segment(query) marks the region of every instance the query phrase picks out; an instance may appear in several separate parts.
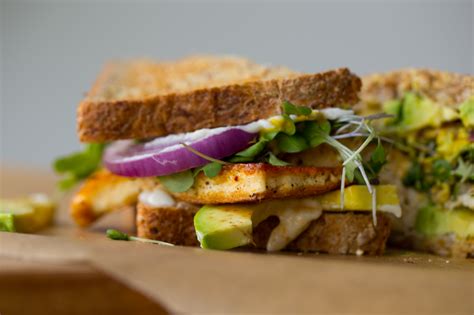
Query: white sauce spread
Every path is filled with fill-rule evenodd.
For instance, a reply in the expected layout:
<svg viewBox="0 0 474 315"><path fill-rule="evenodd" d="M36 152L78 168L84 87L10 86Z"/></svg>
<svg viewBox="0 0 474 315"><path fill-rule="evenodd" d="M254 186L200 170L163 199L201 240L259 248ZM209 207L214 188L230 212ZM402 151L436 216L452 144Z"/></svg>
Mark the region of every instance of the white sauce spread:
<svg viewBox="0 0 474 315"><path fill-rule="evenodd" d="M176 205L176 203L172 196L163 190L159 188L157 188L152 191L143 191L139 196L139 201L144 204L148 206L155 207L171 207Z"/></svg>
<svg viewBox="0 0 474 315"><path fill-rule="evenodd" d="M187 133L174 134L163 137L160 137L144 144L144 148L163 147L160 153L171 151L182 148L181 143L190 144L198 140L204 139L216 135L233 128L240 129L249 133L258 133L266 130L270 131L279 128L283 122L283 118L280 114L266 119L261 119L248 124L214 128L210 129L206 128ZM335 120L342 116L353 114L353 110L346 110L338 108L327 108L320 110L315 110L308 116L302 116L290 115L291 119L296 122L308 119L308 117L315 117L321 115L330 120ZM131 161L148 156L152 156L156 154L156 152L152 152L147 155L142 153L136 157L132 155L124 159L124 161ZM128 146L130 142L129 140L118 141L123 143L124 147ZM175 143L180 142L174 145L169 146L169 144Z"/></svg>

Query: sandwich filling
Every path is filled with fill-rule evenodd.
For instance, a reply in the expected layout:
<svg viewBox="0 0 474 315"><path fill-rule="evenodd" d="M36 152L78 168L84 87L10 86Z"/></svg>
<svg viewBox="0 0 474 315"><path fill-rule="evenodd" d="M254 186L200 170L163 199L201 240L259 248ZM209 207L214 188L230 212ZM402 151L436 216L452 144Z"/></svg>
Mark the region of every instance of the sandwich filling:
<svg viewBox="0 0 474 315"><path fill-rule="evenodd" d="M395 139L397 148L404 153L401 160L393 160L404 170L402 183L408 189L414 190L418 193L417 198L421 199L421 207L415 219L414 228L417 233L430 237L451 234L463 239L474 237L474 128L474 97L467 98L461 105L451 107L445 106L415 92L406 92L402 98L385 102L383 106L385 111L394 115L394 118L387 120L383 130ZM407 156L409 163L404 162Z"/></svg>
<svg viewBox="0 0 474 315"><path fill-rule="evenodd" d="M390 117L382 113L364 117L355 115L353 111L337 108L329 108L318 110L285 102L282 105L282 114L242 125L199 130L184 134L177 134L145 141L117 141L107 145L99 144L88 145L85 151L59 160L55 164L56 170L65 174L64 187L87 176L98 168L102 157L105 167L115 174L128 177L156 178L161 188L141 193L138 198L140 202L162 207L175 206L175 198L179 200L193 197L193 203L205 204L197 213L194 220L196 233L203 248L227 249L252 244L252 228L270 216L277 216L280 223L271 234L267 246L268 251L281 250L299 235L325 211L372 211L373 222L376 226L376 210L400 216L401 212L393 185L376 187L378 174L386 162L385 153L379 137L372 126L372 120ZM265 199L280 198L254 203L233 204L241 201L236 199L229 204L222 202L238 194L238 186L230 186L235 192L228 191L226 198L213 198L209 205L199 195L199 185L209 186L210 181L222 188L229 179L229 168L251 164L266 165L289 172L285 177L278 172L274 193L261 198ZM327 184L310 195L305 191L310 185L307 177L295 177L303 183L292 183L286 193L276 191L287 184L281 181L291 177L291 172L297 168L310 169L329 181L340 184L340 190L331 192L335 187ZM307 155L316 154L310 161L332 156L331 167L321 167L316 163L307 163ZM255 190L249 200L260 200ZM249 186L250 177L242 176L242 181ZM239 176L232 175L232 181L238 181ZM269 189L268 182L263 184L263 189ZM340 180L331 174L336 170ZM300 184L304 193L297 191ZM81 160L82 168L75 164ZM322 155L319 149L325 148Z"/></svg>
<svg viewBox="0 0 474 315"><path fill-rule="evenodd" d="M279 224L271 233L266 246L267 251L278 251L284 249L289 243L297 238L309 225L312 221L316 220L325 212L341 212L341 196L340 191L333 191L324 194L300 199L268 200L256 203L213 205L205 205L199 210L194 218L194 224L197 237L203 248L218 249L230 249L243 246L252 245L253 239L252 230L269 217L274 216L278 218ZM343 212L349 212L359 213L369 211L372 207L371 197L366 187L361 185L354 185L344 188L344 201L345 207ZM376 210L391 214L397 217L401 217L401 210L395 186L381 185L376 188L377 199ZM172 197L159 187L151 191L143 192L139 198L142 203L148 206L156 208L174 206L178 203Z"/></svg>

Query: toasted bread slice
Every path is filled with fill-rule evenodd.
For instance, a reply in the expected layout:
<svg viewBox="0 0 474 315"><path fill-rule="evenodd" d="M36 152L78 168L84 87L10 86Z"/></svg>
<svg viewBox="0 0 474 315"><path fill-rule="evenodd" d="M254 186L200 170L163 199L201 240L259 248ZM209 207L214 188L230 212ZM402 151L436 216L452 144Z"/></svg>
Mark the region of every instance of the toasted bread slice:
<svg viewBox="0 0 474 315"><path fill-rule="evenodd" d="M244 124L259 119L279 114L282 101L288 100L300 105L310 106L316 108L349 106L356 103L361 84L360 79L345 68L317 74L299 74L280 67L268 68L254 64L244 59L225 57L193 57L172 63L156 63L145 60L107 64L86 98L80 103L77 115L78 134L81 141L88 142L100 142L123 139L141 139L222 126Z"/></svg>
<svg viewBox="0 0 474 315"><path fill-rule="evenodd" d="M135 206L137 202L138 195L148 179L138 179L122 177L112 174L106 170L99 170L87 178L73 198L70 205L70 213L75 222L80 226L84 227L89 225L105 214L109 212Z"/></svg>
<svg viewBox="0 0 474 315"><path fill-rule="evenodd" d="M250 163L248 164L239 164L225 165L221 171L216 177L210 178L201 173L196 178L193 186L185 192L171 194L176 198L183 201L200 204L217 204L247 202L268 199L276 199L290 197L294 198L321 194L339 188L341 177L341 167L291 166L274 166L264 163Z"/></svg>
<svg viewBox="0 0 474 315"><path fill-rule="evenodd" d="M379 73L370 75L363 77L363 85L360 96L363 102L356 107L372 107L372 111L380 111L382 105L385 101L402 97L406 91L414 91L421 94L442 105L455 108L474 94L474 76L427 69L420 69L408 68L385 73ZM362 112L367 112L367 108L362 108Z"/></svg>
<svg viewBox="0 0 474 315"><path fill-rule="evenodd" d="M348 213L325 213L319 218L311 223L309 227L295 240L286 247L287 250L303 252L322 252L334 254L356 254L361 252L367 255L378 255L384 252L386 241L390 232L390 220L382 213L377 214L378 225L373 227L371 213ZM163 241L177 245L194 246L199 246L194 227L193 218L200 206L187 203L180 203L174 207L168 207L158 208L139 203L137 209L137 232L139 237ZM264 249L271 232L278 224L278 217L270 217L254 228L253 235L254 243L257 248Z"/></svg>

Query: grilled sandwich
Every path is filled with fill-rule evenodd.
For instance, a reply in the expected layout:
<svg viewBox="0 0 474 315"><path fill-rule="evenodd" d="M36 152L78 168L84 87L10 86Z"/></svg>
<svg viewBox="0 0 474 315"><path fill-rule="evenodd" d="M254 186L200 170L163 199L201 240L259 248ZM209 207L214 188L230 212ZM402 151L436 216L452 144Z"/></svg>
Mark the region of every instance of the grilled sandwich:
<svg viewBox="0 0 474 315"><path fill-rule="evenodd" d="M65 189L79 181L84 181L72 201L71 214L79 225L88 226L101 216L116 209L131 206L137 209L137 232L140 237L181 245L223 250L238 248L324 252L343 254L382 254L390 231L390 216L402 216L395 187L390 185L376 186L379 172L386 161L381 141L372 125L372 121L386 118L380 114L364 117L355 115L352 108L359 101L360 79L346 68L313 74L298 73L283 67L265 67L241 58L198 56L172 62L141 60L109 63L101 73L88 95L79 105L77 113L79 139L86 143L84 151L57 160L54 167L65 176L61 184Z"/></svg>

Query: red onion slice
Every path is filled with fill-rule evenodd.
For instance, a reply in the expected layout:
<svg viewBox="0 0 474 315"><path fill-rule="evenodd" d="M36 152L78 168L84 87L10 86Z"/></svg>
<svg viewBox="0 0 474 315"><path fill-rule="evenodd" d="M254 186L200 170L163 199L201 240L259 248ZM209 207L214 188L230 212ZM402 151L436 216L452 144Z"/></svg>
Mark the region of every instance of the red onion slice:
<svg viewBox="0 0 474 315"><path fill-rule="evenodd" d="M183 142L197 151L215 159L221 159L232 155L250 146L250 142L258 135L254 133L250 133L238 128L218 128L211 130L201 130L185 134L172 135L158 138L146 143L142 143L138 144L128 140L115 142L108 146L105 151L103 161L106 168L113 173L118 175L130 177L138 177L161 176L168 175L207 164L209 161L197 155L182 145Z"/></svg>

